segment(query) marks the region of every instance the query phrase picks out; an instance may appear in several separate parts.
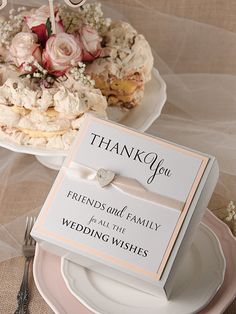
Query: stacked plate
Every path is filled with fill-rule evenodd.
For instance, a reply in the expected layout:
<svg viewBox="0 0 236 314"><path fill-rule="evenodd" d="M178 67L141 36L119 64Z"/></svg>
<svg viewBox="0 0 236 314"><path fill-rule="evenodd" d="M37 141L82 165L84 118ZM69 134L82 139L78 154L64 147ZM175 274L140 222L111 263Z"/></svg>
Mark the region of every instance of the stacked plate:
<svg viewBox="0 0 236 314"><path fill-rule="evenodd" d="M69 261L46 252L38 244L34 264L34 278L39 291L54 312L60 314L83 314L88 313L111 314L174 314L206 313L211 314L222 313L235 297L236 285L236 257L235 253L236 247L236 242L227 226L207 210L203 220L198 229L191 247L180 264L171 299L168 301L149 295L86 269Z"/></svg>

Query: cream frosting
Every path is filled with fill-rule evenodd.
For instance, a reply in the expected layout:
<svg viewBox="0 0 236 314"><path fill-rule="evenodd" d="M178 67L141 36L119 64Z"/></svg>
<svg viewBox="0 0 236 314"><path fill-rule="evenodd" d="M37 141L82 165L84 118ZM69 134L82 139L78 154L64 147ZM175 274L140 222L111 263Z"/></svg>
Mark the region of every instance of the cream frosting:
<svg viewBox="0 0 236 314"><path fill-rule="evenodd" d="M56 136L48 139L47 144L46 142L46 147L50 148L52 147L58 149L64 149L68 150L74 139L77 133L77 131L73 130L68 131L68 132L61 136Z"/></svg>
<svg viewBox="0 0 236 314"><path fill-rule="evenodd" d="M0 85L0 137L10 140L18 144L63 149L68 149L74 138L84 119L83 114L87 112L98 114L102 117L106 117L106 111L107 103L106 98L102 96L101 91L77 81L69 74L67 80L60 83L56 81L51 89L31 82L27 79L19 78L13 71L8 78L1 76L2 87ZM5 72L2 66L1 68L0 75ZM5 71L9 68L6 66Z"/></svg>
<svg viewBox="0 0 236 314"><path fill-rule="evenodd" d="M57 131L62 130L67 130L71 127L70 120L63 118L54 118L43 115L39 112L34 110L35 111L31 111L28 115L22 117L19 121L17 125L18 128L24 129L37 130L49 132Z"/></svg>
<svg viewBox="0 0 236 314"><path fill-rule="evenodd" d="M38 99L37 97L36 105L37 103L36 107L41 111L46 111L48 108L53 106L54 104L54 91L45 88L44 87L40 93L40 97Z"/></svg>
<svg viewBox="0 0 236 314"><path fill-rule="evenodd" d="M3 64L5 63L1 64L0 65L0 85L3 85L9 77L10 78L15 78L15 79L19 78L19 72L17 72L15 66L8 64Z"/></svg>
<svg viewBox="0 0 236 314"><path fill-rule="evenodd" d="M5 82L0 88L0 92L1 96L5 98L6 103L10 102L11 104L24 107L28 109L40 108L40 103L38 103L38 100L40 100L42 95L44 91L36 90L31 89L28 84L27 85L25 78L24 80L18 77L19 78L8 78ZM47 99L45 100L49 100L49 104L47 105L50 105L50 98L48 98L48 94L46 91Z"/></svg>
<svg viewBox="0 0 236 314"><path fill-rule="evenodd" d="M3 128L5 129L0 128L0 138L20 145L27 145L27 143L30 139L29 136L27 136L23 133L16 130L17 129Z"/></svg>
<svg viewBox="0 0 236 314"><path fill-rule="evenodd" d="M87 105L86 105L80 100L79 93L77 92L71 92L63 86L62 85L54 96L54 102L55 110L61 113L68 115L79 115L86 111L87 109Z"/></svg>
<svg viewBox="0 0 236 314"><path fill-rule="evenodd" d="M8 104L8 103L26 108L32 110L37 109L40 111L45 111L50 107L55 106L55 110L64 114L77 115L81 114L91 108L94 110L105 111L107 105L106 100L99 90L92 88L94 87L85 86L72 78L69 74L66 82L55 84L55 88L46 89L45 87L41 87L35 90L31 88L26 79L16 78L8 78L0 88L0 103L4 104Z"/></svg>
<svg viewBox="0 0 236 314"><path fill-rule="evenodd" d="M8 126L12 127L16 127L18 124L20 120L20 114L13 112L11 107L4 105L0 105L0 125Z"/></svg>
<svg viewBox="0 0 236 314"><path fill-rule="evenodd" d="M151 79L151 71L153 67L153 57L149 43L146 40L143 35L137 33L137 31L128 23L121 21L113 22L105 35L105 47L103 50L101 57L95 60L91 64L87 66L87 73L92 73L101 74L107 77L111 74L119 78L130 75L137 71L141 73L143 81L146 82Z"/></svg>
<svg viewBox="0 0 236 314"><path fill-rule="evenodd" d="M0 127L0 138L10 141L19 145L24 145L37 147L48 148L52 148L64 150L68 150L74 139L77 133L77 131L73 130L68 131L68 132L61 136L56 136L49 138L32 138L28 135L15 129L6 129L2 130Z"/></svg>

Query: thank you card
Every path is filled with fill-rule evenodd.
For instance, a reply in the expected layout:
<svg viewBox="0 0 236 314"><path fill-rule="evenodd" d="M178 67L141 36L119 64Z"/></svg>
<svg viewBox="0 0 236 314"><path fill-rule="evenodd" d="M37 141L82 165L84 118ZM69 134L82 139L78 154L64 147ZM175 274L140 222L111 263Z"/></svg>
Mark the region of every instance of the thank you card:
<svg viewBox="0 0 236 314"><path fill-rule="evenodd" d="M146 278L150 281L160 280L185 219L196 191L206 168L209 158L204 155L154 137L134 131L117 124L88 115L61 170L38 218L33 234L75 253L108 266L140 278Z"/></svg>

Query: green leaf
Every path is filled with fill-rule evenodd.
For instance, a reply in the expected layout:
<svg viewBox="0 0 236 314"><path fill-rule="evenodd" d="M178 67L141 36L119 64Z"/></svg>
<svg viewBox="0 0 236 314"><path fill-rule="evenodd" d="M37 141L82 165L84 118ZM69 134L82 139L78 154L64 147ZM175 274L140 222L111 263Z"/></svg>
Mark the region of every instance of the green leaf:
<svg viewBox="0 0 236 314"><path fill-rule="evenodd" d="M49 17L46 22L46 30L47 28L48 37L50 37L52 33L52 25Z"/></svg>
<svg viewBox="0 0 236 314"><path fill-rule="evenodd" d="M22 74L18 76L21 78L24 78L28 75L26 74Z"/></svg>

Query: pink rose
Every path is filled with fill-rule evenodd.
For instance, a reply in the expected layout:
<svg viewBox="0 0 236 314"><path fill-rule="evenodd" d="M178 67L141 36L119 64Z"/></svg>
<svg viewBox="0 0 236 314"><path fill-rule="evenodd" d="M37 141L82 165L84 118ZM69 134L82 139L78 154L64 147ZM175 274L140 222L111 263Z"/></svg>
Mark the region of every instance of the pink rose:
<svg viewBox="0 0 236 314"><path fill-rule="evenodd" d="M92 61L99 56L102 50L101 45L101 38L96 30L91 27L87 25L85 25L81 27L77 33L77 38L81 44L82 45L83 55L83 61Z"/></svg>
<svg viewBox="0 0 236 314"><path fill-rule="evenodd" d="M34 10L33 13L25 18L26 22L26 23L31 30L38 35L39 40L42 44L44 46L49 36L46 24L47 21L50 16L50 12L49 7L50 6L44 5L38 9ZM54 13L55 15L56 27L56 31L57 33L64 32L64 28L57 9L56 8Z"/></svg>
<svg viewBox="0 0 236 314"><path fill-rule="evenodd" d="M14 38L12 40L11 45L9 50L10 54L10 58L15 64L15 65L19 67L32 58L33 55L34 59L41 63L42 59L41 51L40 46L37 42L38 39L36 34L32 33L25 32L21 32L16 34Z"/></svg>
<svg viewBox="0 0 236 314"><path fill-rule="evenodd" d="M51 36L46 43L46 47L43 53L43 64L46 69L51 73L57 76L63 75L72 65L74 63L78 62L82 60L82 51L77 41L73 35L65 33L59 33L59 34Z"/></svg>

